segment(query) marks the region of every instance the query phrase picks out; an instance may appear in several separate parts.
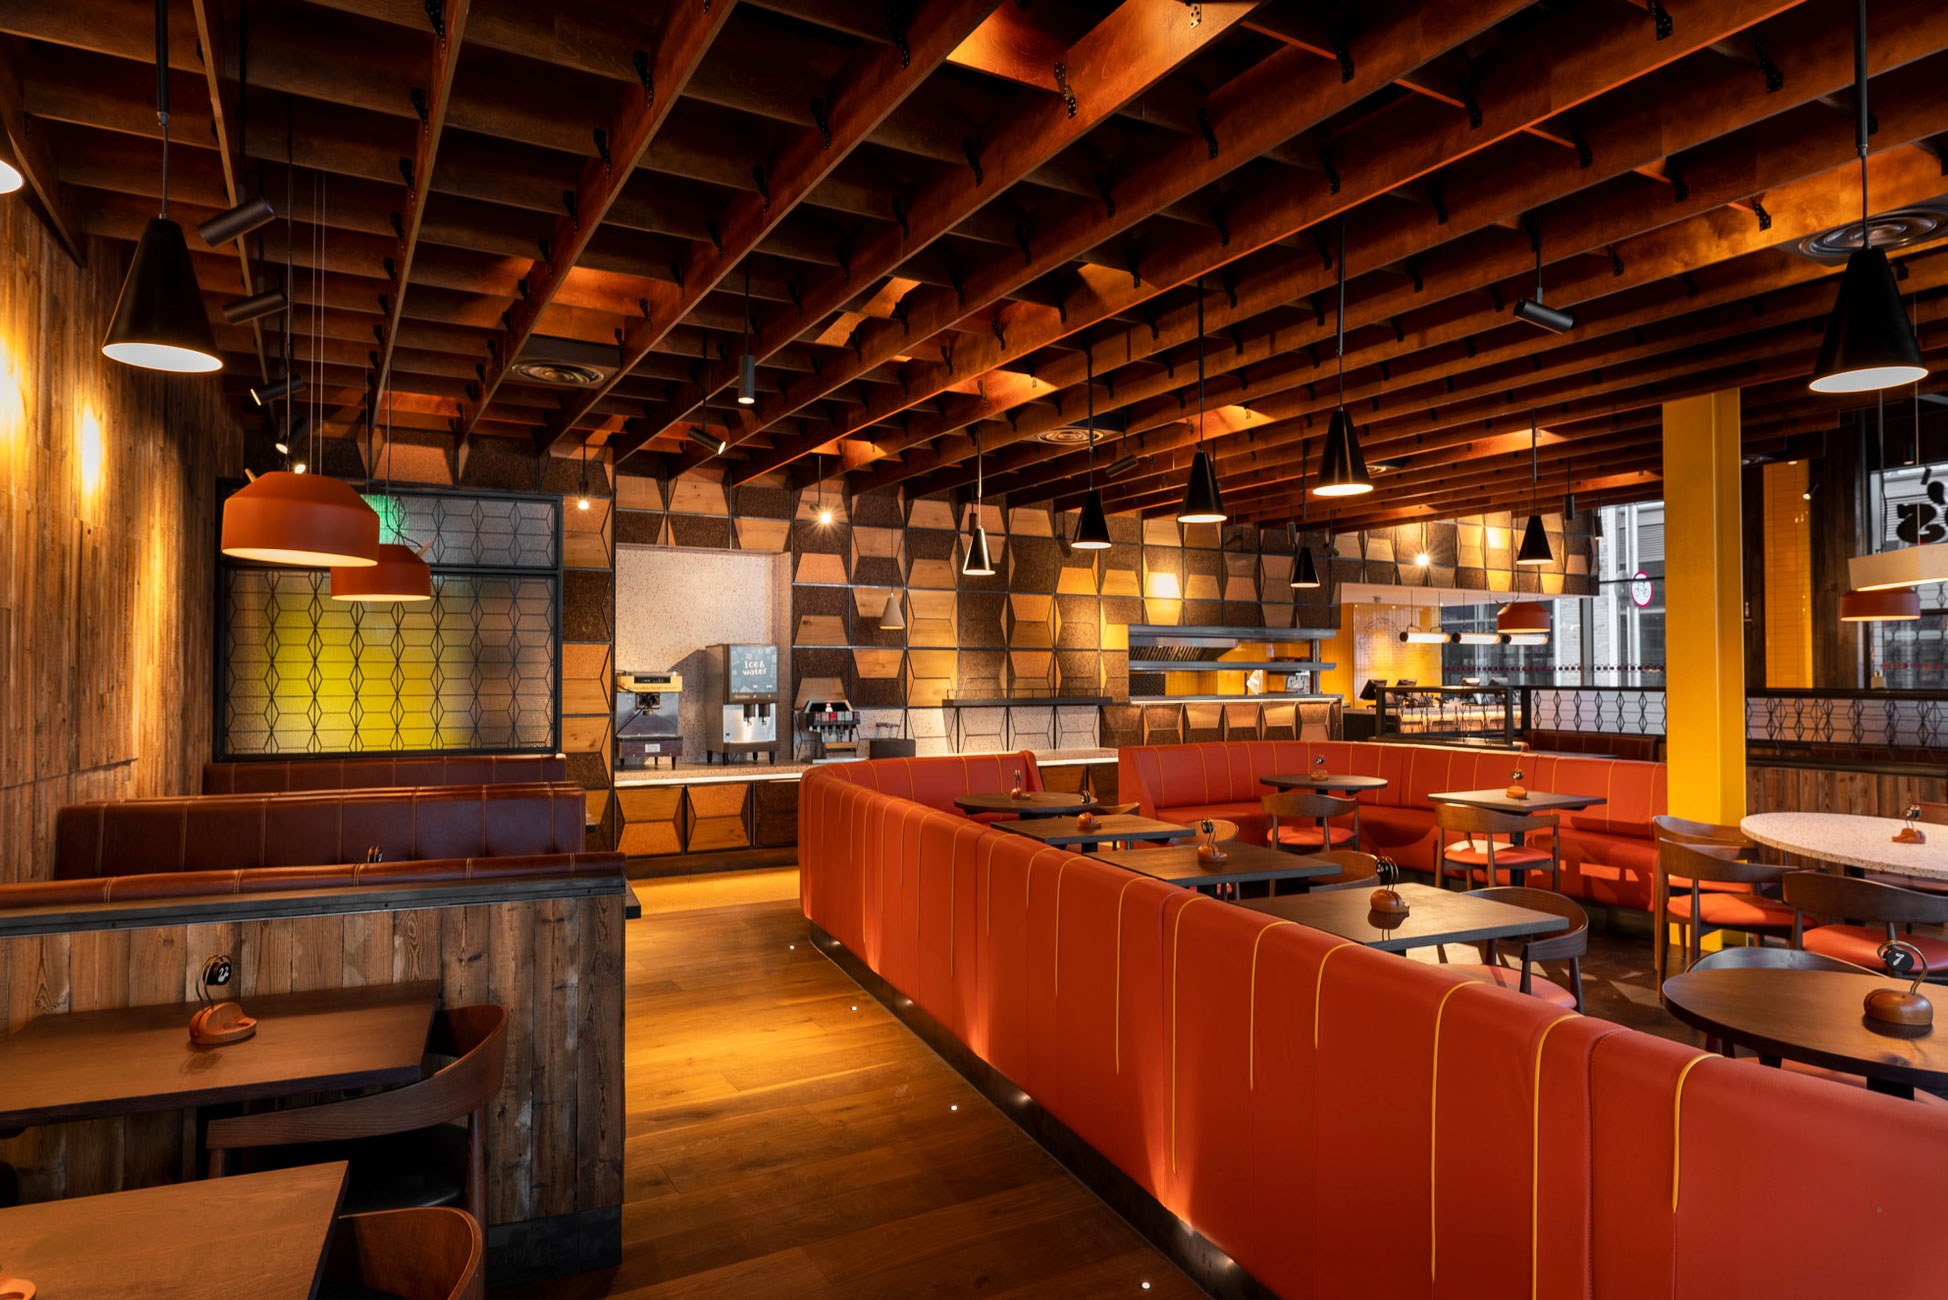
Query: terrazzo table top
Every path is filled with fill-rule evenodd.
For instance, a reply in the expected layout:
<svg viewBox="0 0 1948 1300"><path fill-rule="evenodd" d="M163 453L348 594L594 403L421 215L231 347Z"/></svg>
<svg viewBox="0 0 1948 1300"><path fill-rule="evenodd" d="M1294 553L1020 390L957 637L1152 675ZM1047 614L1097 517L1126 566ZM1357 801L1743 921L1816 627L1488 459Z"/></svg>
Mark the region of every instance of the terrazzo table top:
<svg viewBox="0 0 1948 1300"><path fill-rule="evenodd" d="M1948 826L1924 825L1918 828L1928 837L1924 844L1893 844L1892 837L1906 824L1900 819L1820 812L1775 812L1750 815L1741 820L1740 829L1755 842L1803 857L1862 869L1948 880Z"/></svg>

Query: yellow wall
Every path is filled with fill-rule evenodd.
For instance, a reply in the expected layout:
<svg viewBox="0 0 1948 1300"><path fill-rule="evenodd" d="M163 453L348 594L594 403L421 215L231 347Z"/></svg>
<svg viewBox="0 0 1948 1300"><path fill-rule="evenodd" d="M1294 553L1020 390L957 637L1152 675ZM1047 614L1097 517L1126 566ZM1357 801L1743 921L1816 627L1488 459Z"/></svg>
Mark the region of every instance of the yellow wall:
<svg viewBox="0 0 1948 1300"><path fill-rule="evenodd" d="M1805 499L1810 469L1805 461L1768 464L1763 467L1763 546L1765 686L1775 688L1811 688L1812 680L1810 503Z"/></svg>

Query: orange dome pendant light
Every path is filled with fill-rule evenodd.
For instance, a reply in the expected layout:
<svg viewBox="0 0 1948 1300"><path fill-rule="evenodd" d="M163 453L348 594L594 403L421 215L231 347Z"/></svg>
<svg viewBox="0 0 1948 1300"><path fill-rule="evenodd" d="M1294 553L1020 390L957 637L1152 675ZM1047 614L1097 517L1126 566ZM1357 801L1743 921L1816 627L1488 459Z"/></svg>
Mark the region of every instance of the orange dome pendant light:
<svg viewBox="0 0 1948 1300"><path fill-rule="evenodd" d="M1336 351L1338 371L1338 404L1330 420L1322 451L1321 465L1314 493L1326 497L1353 496L1372 492L1373 486L1356 430L1344 405L1344 342L1346 278L1345 243L1346 217L1341 214L1338 236L1338 272L1336 334Z"/></svg>
<svg viewBox="0 0 1948 1300"><path fill-rule="evenodd" d="M1856 0L1855 49L1856 146L1860 164L1862 217L1861 246L1848 257L1817 365L1808 385L1815 392L1834 393L1875 391L1918 381L1929 374L1911 324L1902 308L1894 275L1885 252L1872 245L1867 180L1870 117L1868 100L1866 0Z"/></svg>
<svg viewBox="0 0 1948 1300"><path fill-rule="evenodd" d="M394 526L399 542L381 543L376 549L376 563L364 566L334 566L330 573L330 597L337 601L367 603L397 603L429 601L433 596L431 572L421 554L425 547L413 548ZM385 492L390 493L390 464L392 452L391 391L387 391L387 435Z"/></svg>
<svg viewBox="0 0 1948 1300"><path fill-rule="evenodd" d="M1219 485L1211 459L1204 446L1205 418L1205 369L1204 298L1201 274L1196 281L1197 303L1196 308L1198 384L1199 410L1198 414L1197 447L1189 473L1185 495L1176 516L1179 524L1221 524L1228 518L1221 501Z"/></svg>
<svg viewBox="0 0 1948 1300"><path fill-rule="evenodd" d="M181 226L168 216L169 115L167 13L166 0L157 0L155 8L157 91L156 111L163 144L161 212L149 219L138 242L101 351L110 359L139 368L182 373L207 373L223 368Z"/></svg>

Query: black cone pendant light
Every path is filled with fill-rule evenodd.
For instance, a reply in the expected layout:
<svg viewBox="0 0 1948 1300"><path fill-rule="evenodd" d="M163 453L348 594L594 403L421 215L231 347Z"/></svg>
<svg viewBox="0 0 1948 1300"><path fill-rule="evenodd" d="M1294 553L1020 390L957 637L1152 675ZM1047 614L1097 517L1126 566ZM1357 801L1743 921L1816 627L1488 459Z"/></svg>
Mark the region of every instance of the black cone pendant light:
<svg viewBox="0 0 1948 1300"><path fill-rule="evenodd" d="M1204 447L1205 401L1205 364L1204 307L1201 274L1196 285L1197 296L1196 319L1198 339L1197 349L1199 410L1198 415L1197 448L1190 471L1184 498L1176 517L1180 524L1222 523L1229 517L1223 508L1218 481L1211 459Z"/></svg>
<svg viewBox="0 0 1948 1300"><path fill-rule="evenodd" d="M977 494L974 510L974 522L969 535L962 573L966 576L992 576L995 572L985 531L980 514L984 495L983 462L978 433L974 434L977 466Z"/></svg>
<svg viewBox="0 0 1948 1300"><path fill-rule="evenodd" d="M1329 422L1315 494L1328 497L1351 496L1372 492L1373 487L1356 431L1344 405L1344 341L1346 280L1345 237L1346 219L1342 213L1339 226L1338 251L1338 298L1336 328L1336 354L1338 361L1339 402Z"/></svg>
<svg viewBox="0 0 1948 1300"><path fill-rule="evenodd" d="M740 360L739 381L737 399L738 404L746 406L754 405L756 400L756 359L750 348L750 261L747 256L745 263L743 302L744 311L743 334L743 348Z"/></svg>
<svg viewBox="0 0 1948 1300"><path fill-rule="evenodd" d="M1535 497L1539 481L1537 451L1539 428L1532 410L1531 448L1532 468L1532 511L1527 520L1522 541L1514 563L1534 567L1546 566L1553 563L1553 556L1541 518L1535 507Z"/></svg>
<svg viewBox="0 0 1948 1300"><path fill-rule="evenodd" d="M1809 381L1811 390L1826 393L1871 392L1917 381L1928 374L1911 323L1902 308L1896 282L1885 252L1871 245L1866 168L1870 117L1868 104L1866 0L1857 0L1855 22L1856 143L1861 173L1861 246L1848 257L1815 371Z"/></svg>
<svg viewBox="0 0 1948 1300"><path fill-rule="evenodd" d="M1309 547L1303 543L1303 526L1309 515L1309 498L1306 492L1306 449L1302 438L1299 459L1301 478L1299 495L1301 504L1301 520L1293 539L1295 552L1293 574L1290 586L1296 590L1307 590L1316 589L1321 585L1316 566Z"/></svg>
<svg viewBox="0 0 1948 1300"><path fill-rule="evenodd" d="M181 226L168 217L168 180L169 122L167 0L156 0L157 112L163 140L163 174L161 214L148 220L136 249L101 351L111 359L140 368L193 373L216 371L222 366Z"/></svg>
<svg viewBox="0 0 1948 1300"><path fill-rule="evenodd" d="M1093 480L1093 451L1095 442L1093 382L1093 350L1085 348L1088 422L1088 488L1081 507L1071 547L1076 550L1107 550L1111 544L1102 497Z"/></svg>

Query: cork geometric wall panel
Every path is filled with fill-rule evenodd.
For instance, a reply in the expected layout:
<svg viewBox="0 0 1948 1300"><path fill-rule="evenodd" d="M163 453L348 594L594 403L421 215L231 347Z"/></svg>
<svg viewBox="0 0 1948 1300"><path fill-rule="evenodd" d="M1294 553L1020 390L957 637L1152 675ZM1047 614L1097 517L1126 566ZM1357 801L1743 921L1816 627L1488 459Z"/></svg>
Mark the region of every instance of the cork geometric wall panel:
<svg viewBox="0 0 1948 1300"><path fill-rule="evenodd" d="M1010 619L1008 643L1012 648L1049 648L1055 644L1055 613L1053 596L1013 590L1008 596Z"/></svg>
<svg viewBox="0 0 1948 1300"><path fill-rule="evenodd" d="M957 594L951 591L920 589L907 592L908 614L907 642L910 646L951 648L960 644L956 616Z"/></svg>
<svg viewBox="0 0 1948 1300"><path fill-rule="evenodd" d="M798 553L793 579L794 583L845 586L848 581L844 555L834 552Z"/></svg>

